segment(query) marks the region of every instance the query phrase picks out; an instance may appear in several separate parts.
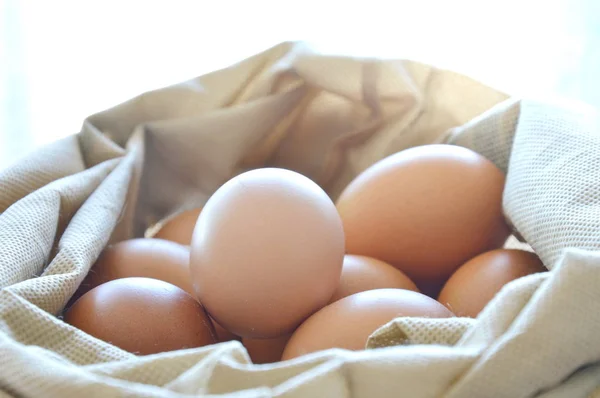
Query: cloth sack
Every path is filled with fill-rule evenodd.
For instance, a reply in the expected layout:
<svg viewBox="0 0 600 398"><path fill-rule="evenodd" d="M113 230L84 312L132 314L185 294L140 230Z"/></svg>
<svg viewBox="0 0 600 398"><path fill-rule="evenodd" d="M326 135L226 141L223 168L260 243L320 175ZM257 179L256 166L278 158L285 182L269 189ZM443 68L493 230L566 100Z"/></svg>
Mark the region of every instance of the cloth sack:
<svg viewBox="0 0 600 398"><path fill-rule="evenodd" d="M143 95L86 119L80 132L38 150L0 174L0 397L178 397L199 396L252 397L575 397L600 396L600 255L596 251L600 245L600 128L596 111L587 106L516 99L458 74L407 60L379 60L329 56L314 52L302 43L283 43L228 68ZM223 182L242 171L263 166L288 167L309 176L335 198L352 178L379 159L408 147L435 142L466 146L486 156L507 174L504 202L505 213L523 241L531 245L552 272L526 277L508 284L475 320L458 318L441 320L399 317L372 334L364 351L328 350L279 364L253 365L241 343L229 342L207 347L139 357L98 340L60 321L61 311L107 243L147 234L155 224L179 212L201 205Z"/></svg>

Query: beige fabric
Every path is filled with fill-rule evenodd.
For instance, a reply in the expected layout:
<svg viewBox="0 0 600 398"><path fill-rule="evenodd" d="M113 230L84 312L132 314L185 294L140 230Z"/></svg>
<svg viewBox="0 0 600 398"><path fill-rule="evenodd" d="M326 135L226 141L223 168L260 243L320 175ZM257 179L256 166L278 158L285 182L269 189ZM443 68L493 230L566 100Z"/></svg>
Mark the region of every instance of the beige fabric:
<svg viewBox="0 0 600 398"><path fill-rule="evenodd" d="M462 76L413 62L398 60L377 61L323 56L297 43L284 43L224 70L143 95L86 119L80 133L41 149L0 175L0 396L39 397L177 397L218 394L234 397L545 397L589 397L600 384L600 255L596 251L600 245L600 128L595 110L526 100L516 100ZM476 320L396 319L375 332L367 343L371 349L362 352L328 351L273 365L252 366L243 347L237 342L140 358L92 338L60 321L61 310L107 242L143 235L155 223L176 212L202 204L217 187L232 176L251 167L272 166L293 168L312 177L334 197L354 176L380 158L409 146L439 141L470 147L488 157L508 173L504 204L507 216L519 234L538 253L553 272L524 278L508 285Z"/></svg>
<svg viewBox="0 0 600 398"><path fill-rule="evenodd" d="M468 318L433 319L421 318L400 318L394 320L383 326L372 334L367 341L367 347L372 348L379 348L400 345L431 344L454 345L460 340L465 332L477 322L474 319Z"/></svg>

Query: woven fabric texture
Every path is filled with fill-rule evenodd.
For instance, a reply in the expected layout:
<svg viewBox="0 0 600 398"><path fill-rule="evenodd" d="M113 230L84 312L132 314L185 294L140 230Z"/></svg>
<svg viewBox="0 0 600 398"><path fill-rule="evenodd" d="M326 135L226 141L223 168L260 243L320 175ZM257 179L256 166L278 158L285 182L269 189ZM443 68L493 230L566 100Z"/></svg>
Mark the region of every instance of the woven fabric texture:
<svg viewBox="0 0 600 398"><path fill-rule="evenodd" d="M186 82L147 93L85 119L80 132L37 151L0 174L0 397L189 397L193 396L258 397L535 397L550 398L600 396L600 253L600 129L596 110L582 106L512 98L461 75L411 61L358 59L317 54L301 43L283 43L228 68ZM201 204L227 179L250 168L269 166L291 168L309 176L335 198L352 178L379 159L405 148L435 142L466 146L486 156L508 175L503 203L507 217L525 246L537 252L551 272L519 279L506 286L476 320L396 319L372 334L365 351L328 350L280 364L252 365L245 350L238 341L138 358L61 322L61 311L107 243L138 236L166 217Z"/></svg>

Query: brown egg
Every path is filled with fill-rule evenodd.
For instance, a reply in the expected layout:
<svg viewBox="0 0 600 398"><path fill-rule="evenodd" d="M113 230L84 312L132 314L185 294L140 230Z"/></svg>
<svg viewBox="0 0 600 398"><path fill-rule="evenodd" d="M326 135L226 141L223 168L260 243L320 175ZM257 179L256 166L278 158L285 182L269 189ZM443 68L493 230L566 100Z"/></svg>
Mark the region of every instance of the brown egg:
<svg viewBox="0 0 600 398"><path fill-rule="evenodd" d="M211 319L212 321L214 326L218 342L224 342L236 340L237 341L241 341L240 337L235 335L220 325L215 321Z"/></svg>
<svg viewBox="0 0 600 398"><path fill-rule="evenodd" d="M341 220L331 200L319 186L306 177L288 170L268 168L250 171L237 176L220 187L207 202L198 220L191 245L190 267L197 296L217 322L237 336L252 338L269 338L291 333L303 320L328 302L339 282L344 253L344 238Z"/></svg>
<svg viewBox="0 0 600 398"><path fill-rule="evenodd" d="M202 209L203 208L195 208L197 209L188 210L180 213L165 223L161 228L152 238L156 238L168 240L184 245L190 245L193 232L196 222Z"/></svg>
<svg viewBox="0 0 600 398"><path fill-rule="evenodd" d="M419 293L403 289L379 289L357 293L330 304L311 316L294 332L287 345L282 356L283 361L306 354L332 348L339 348L351 350L361 350L365 347L368 337L380 327L398 317L420 317L445 318L454 316L449 310L431 298Z"/></svg>
<svg viewBox="0 0 600 398"><path fill-rule="evenodd" d="M132 277L142 277L158 279L176 285L195 297L195 293L191 282L189 268L189 248L177 243L161 239L148 239L140 238L123 241L110 246L104 250L99 259L94 265L78 291L71 301L72 303L84 293L101 284L116 279ZM213 322L219 342L235 340L240 340L240 338L232 334L217 323Z"/></svg>
<svg viewBox="0 0 600 398"><path fill-rule="evenodd" d="M359 292L376 289L391 288L405 289L420 292L415 284L399 270L384 262L370 257L354 255L346 255L344 259L341 276L339 284L330 301L330 303Z"/></svg>
<svg viewBox="0 0 600 398"><path fill-rule="evenodd" d="M506 284L518 278L535 273L547 271L542 262L536 254L527 251L512 249L499 249L481 254L467 262L454 273L443 288L437 300L454 312L457 316L476 317L501 289Z"/></svg>
<svg viewBox="0 0 600 398"><path fill-rule="evenodd" d="M263 364L279 362L281 359L283 351L291 335L284 335L284 336L268 339L251 339L245 338L241 340L247 350L251 359L254 364Z"/></svg>
<svg viewBox="0 0 600 398"><path fill-rule="evenodd" d="M207 314L197 300L181 289L169 283L149 278L124 278L111 281L98 286L85 294L65 313L64 321L95 337L132 353L145 355L181 349L205 346L216 342L215 332Z"/></svg>
<svg viewBox="0 0 600 398"><path fill-rule="evenodd" d="M142 277L158 279L175 285L193 295L195 294L191 282L189 268L189 248L179 244L161 239L152 239L138 238L119 242L108 247L104 250L97 261L93 266L79 289L78 296L103 283L117 279L131 277Z"/></svg>
<svg viewBox="0 0 600 398"><path fill-rule="evenodd" d="M393 265L405 273L422 291L430 286L440 286L464 262L482 252L501 247L509 235L510 231L502 213L502 197L505 178L502 172L491 162L482 156L466 148L449 145L426 145L402 151L375 163L351 182L338 199L337 206L344 224L347 253L374 257Z"/></svg>

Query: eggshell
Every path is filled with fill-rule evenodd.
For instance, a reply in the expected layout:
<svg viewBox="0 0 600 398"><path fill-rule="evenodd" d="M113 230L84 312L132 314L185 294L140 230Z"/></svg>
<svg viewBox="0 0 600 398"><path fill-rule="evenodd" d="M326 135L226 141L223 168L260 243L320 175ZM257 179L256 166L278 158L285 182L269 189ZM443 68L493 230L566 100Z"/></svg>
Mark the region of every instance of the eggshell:
<svg viewBox="0 0 600 398"><path fill-rule="evenodd" d="M217 342L215 333L208 316L198 301L181 289L169 283L149 278L124 278L111 281L98 286L85 294L65 313L64 321L95 337L132 353L145 355L187 348L199 347Z"/></svg>
<svg viewBox="0 0 600 398"><path fill-rule="evenodd" d="M252 338L270 338L290 333L307 317L325 305L331 297L339 281L344 253L344 238L341 220L331 200L319 186L306 177L288 170L269 168L250 171L237 176L226 183L214 193L206 204L200 216L192 239L190 265L194 285L197 296L217 322L237 336Z"/></svg>
<svg viewBox="0 0 600 398"><path fill-rule="evenodd" d="M359 292L376 289L391 288L405 289L418 292L419 291L415 284L405 275L400 271L392 266L382 261L367 256L347 255L344 258L341 276L339 284L330 301L330 303Z"/></svg>
<svg viewBox="0 0 600 398"><path fill-rule="evenodd" d="M220 325L215 321L211 318L212 321L214 326L217 337L218 342L224 342L236 340L237 341L241 341L240 337L235 335Z"/></svg>
<svg viewBox="0 0 600 398"><path fill-rule="evenodd" d="M194 296L194 290L190 279L189 260L190 253L188 247L162 239L151 239L139 238L119 242L106 248L92 267L80 287L79 295L101 284L112 280L130 277L142 277L158 279L172 284L179 287Z"/></svg>
<svg viewBox="0 0 600 398"><path fill-rule="evenodd" d="M547 270L537 255L528 251L512 249L499 249L481 254L468 261L455 272L447 282L440 293L438 300L458 316L476 317L501 289L506 284L521 277L535 273L543 272Z"/></svg>
<svg viewBox="0 0 600 398"><path fill-rule="evenodd" d="M485 251L501 247L511 232L502 213L502 197L505 178L502 172L491 162L482 156L466 148L449 145L426 145L405 150L388 157L372 165L347 186L337 201L337 206L344 224L347 253L373 257L389 263L404 272L422 291L441 286L457 268L469 259Z"/></svg>
<svg viewBox="0 0 600 398"><path fill-rule="evenodd" d="M282 355L282 359L286 360L310 353L333 348L339 348L351 350L361 350L365 347L368 337L380 327L398 317L420 317L445 318L454 316L449 310L433 299L420 293L402 289L378 289L358 293L344 298L325 307L310 317L298 327L290 339Z"/></svg>
<svg viewBox="0 0 600 398"><path fill-rule="evenodd" d="M283 351L291 336L292 335L284 335L284 336L268 339L250 339L246 338L242 339L242 343L246 348L251 359L254 364L263 364L279 362L281 359Z"/></svg>
<svg viewBox="0 0 600 398"><path fill-rule="evenodd" d="M190 246L194 228L202 208L197 208L182 212L166 222L153 237L154 238L169 240L184 245Z"/></svg>
<svg viewBox="0 0 600 398"><path fill-rule="evenodd" d="M117 279L132 277L141 277L158 279L172 284L179 287L195 297L195 293L191 281L189 266L189 248L180 244L162 239L149 239L139 238L124 241L114 244L105 249L70 302L71 304L84 293L103 283ZM231 341L240 339L217 323L213 322L219 342Z"/></svg>

